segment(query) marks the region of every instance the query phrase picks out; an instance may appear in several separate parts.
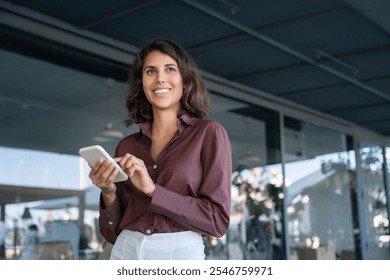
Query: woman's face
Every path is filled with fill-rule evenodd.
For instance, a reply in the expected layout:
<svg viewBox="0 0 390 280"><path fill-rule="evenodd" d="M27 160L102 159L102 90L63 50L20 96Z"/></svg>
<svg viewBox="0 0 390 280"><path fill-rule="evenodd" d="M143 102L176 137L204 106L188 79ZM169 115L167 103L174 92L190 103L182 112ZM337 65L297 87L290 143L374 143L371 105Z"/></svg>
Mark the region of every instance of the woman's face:
<svg viewBox="0 0 390 280"><path fill-rule="evenodd" d="M171 56L159 51L153 51L145 58L142 71L142 77L143 89L147 99L151 104L154 110L172 110L177 114L180 110L180 100L182 96L184 84L183 83L183 79L176 61Z"/></svg>

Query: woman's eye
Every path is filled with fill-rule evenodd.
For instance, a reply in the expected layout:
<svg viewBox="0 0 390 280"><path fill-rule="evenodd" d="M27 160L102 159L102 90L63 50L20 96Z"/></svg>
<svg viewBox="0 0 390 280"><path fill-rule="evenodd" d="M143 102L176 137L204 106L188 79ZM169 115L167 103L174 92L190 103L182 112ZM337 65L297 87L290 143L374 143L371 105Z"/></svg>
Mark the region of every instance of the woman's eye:
<svg viewBox="0 0 390 280"><path fill-rule="evenodd" d="M167 70L167 72L174 72L177 70L173 67L168 67Z"/></svg>
<svg viewBox="0 0 390 280"><path fill-rule="evenodd" d="M146 71L146 74L151 75L155 73L155 70L150 69Z"/></svg>

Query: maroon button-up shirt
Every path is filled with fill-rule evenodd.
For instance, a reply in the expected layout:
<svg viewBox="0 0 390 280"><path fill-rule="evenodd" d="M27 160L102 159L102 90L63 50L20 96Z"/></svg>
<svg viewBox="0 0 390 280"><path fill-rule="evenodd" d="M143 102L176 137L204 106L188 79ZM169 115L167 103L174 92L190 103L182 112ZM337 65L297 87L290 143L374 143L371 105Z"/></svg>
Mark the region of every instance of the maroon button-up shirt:
<svg viewBox="0 0 390 280"><path fill-rule="evenodd" d="M171 140L163 149L155 161L151 155L151 123L144 123L140 125L140 131L121 140L116 148L115 157L121 157L126 153L130 153L143 160L151 177L156 185L156 189L152 198L144 194L132 185L131 181L117 183L117 198L111 207L104 209L100 206L100 215L99 220L101 233L108 242L114 243L122 228L147 234L186 231L194 231L206 235L220 237L225 233L229 226L231 194L231 176L232 170L231 147L228 136L224 128L217 122L210 120L202 120L183 114L177 121L178 130Z"/></svg>

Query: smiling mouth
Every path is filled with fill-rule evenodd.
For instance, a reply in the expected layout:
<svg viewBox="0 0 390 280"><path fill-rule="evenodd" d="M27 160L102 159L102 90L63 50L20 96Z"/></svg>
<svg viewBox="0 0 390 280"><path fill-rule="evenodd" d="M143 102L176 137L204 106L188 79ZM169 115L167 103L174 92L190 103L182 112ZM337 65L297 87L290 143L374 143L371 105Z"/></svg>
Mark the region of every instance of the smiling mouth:
<svg viewBox="0 0 390 280"><path fill-rule="evenodd" d="M167 88L163 88L165 89L157 89L152 91L156 94L165 94L169 92L170 92L171 89Z"/></svg>

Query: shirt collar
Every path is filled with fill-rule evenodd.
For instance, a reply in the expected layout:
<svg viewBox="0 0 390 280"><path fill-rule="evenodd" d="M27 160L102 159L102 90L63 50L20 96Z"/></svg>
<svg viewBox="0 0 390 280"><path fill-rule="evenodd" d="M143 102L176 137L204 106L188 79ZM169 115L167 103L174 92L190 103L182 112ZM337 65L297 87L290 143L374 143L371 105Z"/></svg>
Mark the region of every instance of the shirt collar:
<svg viewBox="0 0 390 280"><path fill-rule="evenodd" d="M195 124L196 120L196 118L195 117L191 117L188 113L186 113L182 114L179 118L180 119L185 123L188 125L193 126Z"/></svg>
<svg viewBox="0 0 390 280"><path fill-rule="evenodd" d="M177 127L179 131L179 135L181 135L184 129L185 125L193 126L195 124L196 120L197 119L191 116L187 113L184 113L178 118L177 123ZM141 135L145 135L151 138L151 128L152 122L145 122L140 124L140 132L138 136L139 138Z"/></svg>

